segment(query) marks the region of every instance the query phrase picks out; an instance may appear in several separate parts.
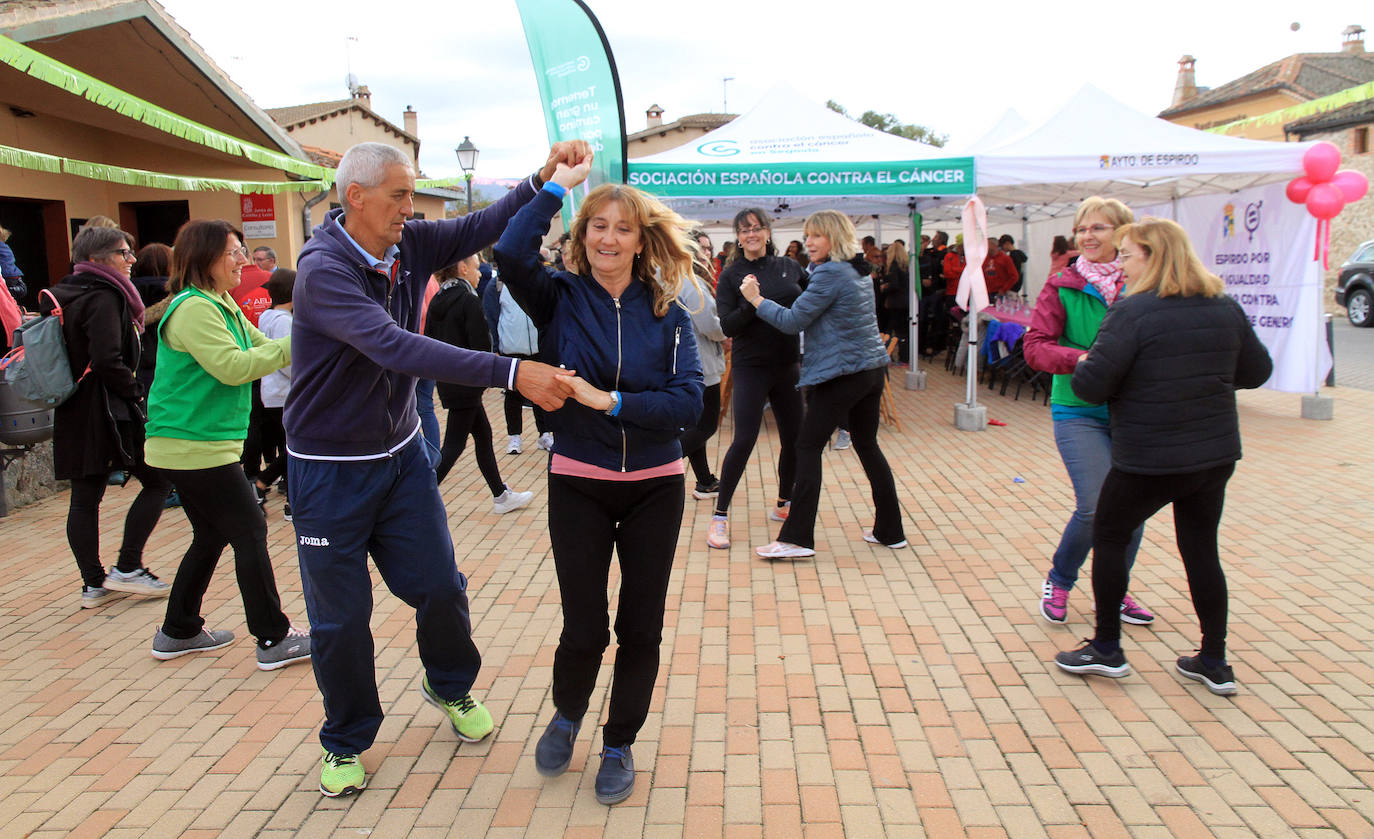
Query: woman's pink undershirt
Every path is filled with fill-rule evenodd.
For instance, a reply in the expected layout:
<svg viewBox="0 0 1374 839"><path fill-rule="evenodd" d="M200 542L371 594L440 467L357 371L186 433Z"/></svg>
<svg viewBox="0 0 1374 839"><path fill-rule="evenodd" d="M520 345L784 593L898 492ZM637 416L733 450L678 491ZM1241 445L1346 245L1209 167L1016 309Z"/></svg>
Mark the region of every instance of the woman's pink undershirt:
<svg viewBox="0 0 1374 839"><path fill-rule="evenodd" d="M555 453L551 458L550 472L554 474L599 480L629 482L685 474L685 468L682 459L674 460L662 465L643 469L624 472L608 469L579 461Z"/></svg>

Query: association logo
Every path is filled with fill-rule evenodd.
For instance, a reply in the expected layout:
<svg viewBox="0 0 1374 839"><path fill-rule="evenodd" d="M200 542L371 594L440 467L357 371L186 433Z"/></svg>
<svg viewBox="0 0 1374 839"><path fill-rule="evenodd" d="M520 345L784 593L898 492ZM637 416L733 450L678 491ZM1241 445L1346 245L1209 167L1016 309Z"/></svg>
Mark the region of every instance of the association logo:
<svg viewBox="0 0 1374 839"><path fill-rule="evenodd" d="M1235 208L1234 204L1228 202L1223 209L1222 224L1222 235L1224 239L1229 239L1234 235L1235 229Z"/></svg>
<svg viewBox="0 0 1374 839"><path fill-rule="evenodd" d="M585 55L581 55L576 58L560 62L547 67L544 74L551 78L560 79L578 72L585 72L591 68L591 59Z"/></svg>
<svg viewBox="0 0 1374 839"><path fill-rule="evenodd" d="M589 57L583 54L576 59L576 69L583 72L589 69L591 63Z"/></svg>
<svg viewBox="0 0 1374 839"><path fill-rule="evenodd" d="M1110 163L1111 159L1110 155L1101 155L1099 159L1099 168L1105 169L1110 167Z"/></svg>
<svg viewBox="0 0 1374 839"><path fill-rule="evenodd" d="M703 155L717 157L727 157L740 154L740 150L736 141L730 140L721 140L700 144L697 148L698 152Z"/></svg>
<svg viewBox="0 0 1374 839"><path fill-rule="evenodd" d="M1252 243L1256 233L1261 225L1262 221L1261 210L1263 201L1257 201L1246 205L1244 220L1244 225L1249 237L1248 241Z"/></svg>

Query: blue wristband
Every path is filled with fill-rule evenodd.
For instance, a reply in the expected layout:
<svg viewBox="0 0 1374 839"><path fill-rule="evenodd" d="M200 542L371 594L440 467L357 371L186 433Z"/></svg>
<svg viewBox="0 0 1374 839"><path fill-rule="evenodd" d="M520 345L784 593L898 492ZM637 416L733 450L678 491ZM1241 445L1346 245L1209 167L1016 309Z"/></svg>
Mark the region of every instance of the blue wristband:
<svg viewBox="0 0 1374 839"><path fill-rule="evenodd" d="M560 185L552 181L546 181L543 185L542 190L550 192L557 198L561 199L567 194L567 189Z"/></svg>
<svg viewBox="0 0 1374 839"><path fill-rule="evenodd" d="M615 400L615 404L610 414L613 418L618 416L623 405L623 398L619 391L612 391Z"/></svg>

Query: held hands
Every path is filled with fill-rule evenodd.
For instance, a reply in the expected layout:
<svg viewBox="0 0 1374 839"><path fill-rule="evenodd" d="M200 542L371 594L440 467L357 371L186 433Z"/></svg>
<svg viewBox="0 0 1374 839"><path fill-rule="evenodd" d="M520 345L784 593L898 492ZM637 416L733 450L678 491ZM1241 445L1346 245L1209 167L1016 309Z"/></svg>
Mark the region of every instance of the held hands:
<svg viewBox="0 0 1374 839"><path fill-rule="evenodd" d="M545 364L531 361L521 361L517 368L515 384L516 390L546 411L554 411L561 408L566 398L573 395L572 387L568 383L573 371L568 371Z"/></svg>
<svg viewBox="0 0 1374 839"><path fill-rule="evenodd" d="M740 287L741 295L752 305L757 307L762 299L757 278L754 274L749 274L743 280Z"/></svg>
<svg viewBox="0 0 1374 839"><path fill-rule="evenodd" d="M577 186L584 182L588 176L592 160L590 152L587 157L573 167L561 161L557 164L554 174L550 180L567 190Z"/></svg>
<svg viewBox="0 0 1374 839"><path fill-rule="evenodd" d="M609 392L598 389L576 375L569 374L563 377L571 389L571 397L585 406L595 410L604 412L610 409L612 400Z"/></svg>
<svg viewBox="0 0 1374 839"><path fill-rule="evenodd" d="M547 160L539 173L540 179L546 182L554 179L559 163L565 164L571 169L575 169L585 161L589 170L593 153L590 147L584 140L558 142L552 146ZM577 184L567 184L557 181L566 188ZM585 180L585 171L583 176Z"/></svg>

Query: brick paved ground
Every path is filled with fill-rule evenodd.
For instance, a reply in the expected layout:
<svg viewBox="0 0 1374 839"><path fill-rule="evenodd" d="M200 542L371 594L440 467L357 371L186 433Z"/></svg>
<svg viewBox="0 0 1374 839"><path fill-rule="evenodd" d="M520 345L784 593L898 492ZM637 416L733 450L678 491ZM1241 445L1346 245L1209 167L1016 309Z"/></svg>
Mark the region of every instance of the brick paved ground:
<svg viewBox="0 0 1374 839"><path fill-rule="evenodd" d="M853 452L829 453L816 561L766 564L748 550L776 533L763 517L776 443L765 436L738 497L732 552L708 551L703 541L709 503L690 506L669 596L662 676L635 755L640 773L634 796L614 809L596 804L591 790L607 667L568 775L547 782L533 770L533 745L548 713L551 660L561 621L542 503L508 517L493 517L468 454L445 487L461 567L472 577L477 636L487 659L478 686L501 726L488 743L464 746L421 696L411 613L376 584L377 672L387 717L376 746L364 756L371 787L359 796L328 802L316 791L320 705L309 667L258 672L227 563L210 588L205 610L212 626L235 629L241 639L225 650L159 663L147 654L161 605L128 598L95 611L77 608L78 577L64 540L65 494L21 509L0 525L0 811L2 836L479 836L891 836L968 837L1374 836L1374 584L1367 541L1373 525L1369 448L1349 442L1374 426L1374 393L1339 388L1335 422L1300 421L1298 397L1264 392L1241 395L1246 455L1233 482L1221 537L1232 591L1232 658L1242 690L1236 698L1218 698L1173 675L1172 658L1195 647L1197 631L1166 513L1150 524L1131 590L1160 616L1155 628L1127 627L1126 648L1137 674L1118 682L1064 676L1046 661L1090 631L1090 596L1074 594L1068 627L1051 627L1036 616L1036 594L1071 499L1050 438L1048 408L992 395L989 412L1009 427L962 435L949 425L960 384L940 370L926 392L897 394L906 432L880 435L902 488L912 549L895 553L860 541L871 510ZM269 503L271 545L288 614L304 618L291 534L275 496ZM182 513L172 510L152 538L147 563L169 579L189 536ZM112 557L132 489L115 489L102 513L103 546ZM500 456L511 485L541 490L538 455Z"/></svg>

